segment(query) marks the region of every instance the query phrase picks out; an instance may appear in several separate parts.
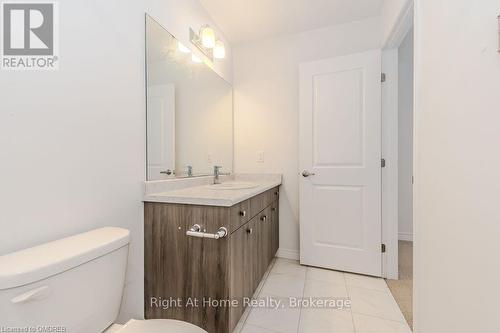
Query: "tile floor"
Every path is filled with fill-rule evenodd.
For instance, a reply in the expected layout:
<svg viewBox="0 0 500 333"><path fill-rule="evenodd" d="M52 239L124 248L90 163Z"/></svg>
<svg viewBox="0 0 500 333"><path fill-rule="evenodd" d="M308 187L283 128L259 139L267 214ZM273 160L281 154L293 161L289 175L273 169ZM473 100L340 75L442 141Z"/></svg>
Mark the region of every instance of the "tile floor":
<svg viewBox="0 0 500 333"><path fill-rule="evenodd" d="M387 280L388 286L408 323L412 328L413 322L412 299L413 285L413 243L408 241L399 241L399 254L398 258L399 262L399 280Z"/></svg>
<svg viewBox="0 0 500 333"><path fill-rule="evenodd" d="M310 298L328 298L351 301L351 307L342 309L325 308L295 307L286 306L277 308L247 308L234 333L300 333L304 332L325 333L410 333L411 331L384 280L377 278L302 266L296 261L277 258L264 277L256 292L255 296L260 299L269 298L286 301L289 297Z"/></svg>

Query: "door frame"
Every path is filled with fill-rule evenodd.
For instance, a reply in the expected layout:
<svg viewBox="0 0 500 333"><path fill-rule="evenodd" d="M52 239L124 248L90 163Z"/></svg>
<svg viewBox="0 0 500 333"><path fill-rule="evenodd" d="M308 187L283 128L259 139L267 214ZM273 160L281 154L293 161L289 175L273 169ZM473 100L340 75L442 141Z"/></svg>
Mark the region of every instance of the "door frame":
<svg viewBox="0 0 500 333"><path fill-rule="evenodd" d="M382 241L386 246L386 251L382 257L382 277L390 279L398 279L398 156L398 49L409 30L414 26L414 8L413 1L407 1L396 21L387 39L383 44L382 51L382 72L386 74L386 80L382 85L382 156L386 161L386 167L382 169Z"/></svg>

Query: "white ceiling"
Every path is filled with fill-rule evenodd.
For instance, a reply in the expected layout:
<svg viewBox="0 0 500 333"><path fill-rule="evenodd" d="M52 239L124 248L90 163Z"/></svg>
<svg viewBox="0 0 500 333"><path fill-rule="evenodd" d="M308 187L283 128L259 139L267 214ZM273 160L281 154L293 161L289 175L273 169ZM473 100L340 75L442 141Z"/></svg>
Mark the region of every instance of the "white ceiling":
<svg viewBox="0 0 500 333"><path fill-rule="evenodd" d="M277 35L295 33L358 20L379 15L383 0L199 0L232 43L239 43Z"/></svg>

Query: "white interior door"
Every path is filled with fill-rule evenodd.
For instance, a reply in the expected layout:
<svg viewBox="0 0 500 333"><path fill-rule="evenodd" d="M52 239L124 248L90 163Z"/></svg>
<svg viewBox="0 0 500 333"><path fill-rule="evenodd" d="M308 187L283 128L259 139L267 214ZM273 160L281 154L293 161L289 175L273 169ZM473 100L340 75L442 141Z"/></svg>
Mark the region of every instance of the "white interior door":
<svg viewBox="0 0 500 333"><path fill-rule="evenodd" d="M175 168L175 88L174 84L149 86L147 92L147 130L147 142L148 180L158 180L173 177L173 174L168 175L167 171L173 172Z"/></svg>
<svg viewBox="0 0 500 333"><path fill-rule="evenodd" d="M378 50L301 64L300 69L300 162L300 259L302 264L377 276L381 276L381 82L381 53Z"/></svg>

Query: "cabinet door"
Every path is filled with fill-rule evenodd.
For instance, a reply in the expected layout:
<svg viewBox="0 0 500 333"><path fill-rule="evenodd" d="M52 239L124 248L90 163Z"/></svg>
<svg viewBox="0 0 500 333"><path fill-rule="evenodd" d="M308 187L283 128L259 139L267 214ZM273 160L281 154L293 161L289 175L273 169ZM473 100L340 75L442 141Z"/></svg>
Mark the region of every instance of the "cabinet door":
<svg viewBox="0 0 500 333"><path fill-rule="evenodd" d="M256 242L258 248L256 252L256 266L257 272L256 271L257 286L267 269L269 263L269 259L271 250L271 233L271 222L270 207L266 207L257 217L256 224L256 234L257 238Z"/></svg>
<svg viewBox="0 0 500 333"><path fill-rule="evenodd" d="M205 299L220 300L228 299L229 295L230 276L229 272L230 264L229 252L230 236L218 239L204 238L185 236L187 244L187 258L184 264L188 281L186 285L186 297L198 299L200 303ZM218 307L200 304L200 306L188 306L185 310L187 321L196 325L210 332L228 332L229 326L229 307L224 306ZM222 207L198 206L186 207L186 229L198 223L208 233L215 233L222 226L228 228L229 222L229 209Z"/></svg>
<svg viewBox="0 0 500 333"><path fill-rule="evenodd" d="M261 219L261 223L263 232L262 241L263 242L262 247L263 252L261 262L261 268L262 270L261 275L264 275L272 259L272 215L271 208L269 205L262 213Z"/></svg>
<svg viewBox="0 0 500 333"><path fill-rule="evenodd" d="M246 251L248 250L249 242L249 236L247 232L247 228L245 226L238 229L230 235L231 266L230 291L231 299L238 301L238 307L231 307L230 312L230 331L232 331L237 324L239 319L243 313L244 309L243 304L243 298L247 297L250 289L248 285L250 267L248 266L247 261L248 261Z"/></svg>
<svg viewBox="0 0 500 333"><path fill-rule="evenodd" d="M160 318L186 320L186 315L183 307L175 306L166 309L156 306L152 306L153 300L161 298L166 299L170 298L175 299L180 298L184 300L187 280L186 270L187 250L186 228L182 218L183 210L182 206L154 203L146 203L144 207L145 214L144 225L144 264L145 270L144 281L145 315L145 319Z"/></svg>
<svg viewBox="0 0 500 333"><path fill-rule="evenodd" d="M245 255L245 263L249 265L249 275L246 281L246 296L252 296L254 290L256 286L255 281L256 283L256 262L257 250L258 248L256 243L257 239L256 227L255 222L258 219L255 217L244 226L246 230L247 234L247 247Z"/></svg>
<svg viewBox="0 0 500 333"><path fill-rule="evenodd" d="M251 218L250 205L250 200L246 200L235 205L231 207L230 212L230 225L229 232L232 233L243 225Z"/></svg>
<svg viewBox="0 0 500 333"><path fill-rule="evenodd" d="M279 200L275 200L271 206L271 259L274 258L279 248Z"/></svg>
<svg viewBox="0 0 500 333"><path fill-rule="evenodd" d="M273 259L275 255L275 253L273 250L273 225L274 227L273 220L274 222L273 217L272 205L267 208L268 217L267 218L267 248L268 246L267 253L267 262L266 269L267 271L267 266L270 264Z"/></svg>

